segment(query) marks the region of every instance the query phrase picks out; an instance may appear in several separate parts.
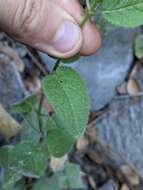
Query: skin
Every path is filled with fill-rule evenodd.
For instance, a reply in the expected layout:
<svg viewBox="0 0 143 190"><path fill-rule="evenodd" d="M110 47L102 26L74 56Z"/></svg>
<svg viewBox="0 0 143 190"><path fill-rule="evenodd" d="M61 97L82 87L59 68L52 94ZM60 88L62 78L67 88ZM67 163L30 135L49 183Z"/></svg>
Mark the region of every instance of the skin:
<svg viewBox="0 0 143 190"><path fill-rule="evenodd" d="M85 12L77 0L12 0L0 0L0 31L6 33L13 38L25 44L54 56L61 58L65 58L70 57L80 52L81 55L90 55L95 53L100 46L101 42L100 35L95 25L91 22L86 23L86 24L81 31L79 25L85 16ZM70 26L74 26L74 31L73 33ZM66 30L64 29L66 25ZM71 43L73 45L70 47ZM75 34L78 32L78 35Z"/></svg>

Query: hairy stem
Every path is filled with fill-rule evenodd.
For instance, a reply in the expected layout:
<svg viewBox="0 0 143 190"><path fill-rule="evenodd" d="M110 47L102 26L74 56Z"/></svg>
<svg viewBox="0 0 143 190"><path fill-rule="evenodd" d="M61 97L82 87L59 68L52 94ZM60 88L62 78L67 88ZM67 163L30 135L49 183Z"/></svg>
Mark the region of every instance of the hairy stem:
<svg viewBox="0 0 143 190"><path fill-rule="evenodd" d="M42 93L40 98L38 110L38 118L39 124L39 128L41 135L40 142L42 142L44 137L43 127L43 123L41 115L43 102L44 100L44 94Z"/></svg>
<svg viewBox="0 0 143 190"><path fill-rule="evenodd" d="M59 67L61 59L57 59L57 60L54 66L53 71L53 72L56 71L57 68Z"/></svg>

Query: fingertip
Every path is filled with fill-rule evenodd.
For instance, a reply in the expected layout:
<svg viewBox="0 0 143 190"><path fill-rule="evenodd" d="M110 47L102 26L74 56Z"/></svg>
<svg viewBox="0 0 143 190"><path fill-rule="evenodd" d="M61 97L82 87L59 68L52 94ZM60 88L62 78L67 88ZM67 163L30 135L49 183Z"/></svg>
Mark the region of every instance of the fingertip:
<svg viewBox="0 0 143 190"><path fill-rule="evenodd" d="M77 23L72 21L67 20L65 21L64 21L62 25L56 34L53 44L53 48L57 51L64 54L63 55L69 54L67 55L71 56L79 52L82 44L83 39L82 34L82 32L78 24Z"/></svg>
<svg viewBox="0 0 143 190"><path fill-rule="evenodd" d="M81 47L80 54L84 56L86 56L90 55L95 54L98 49L100 48L101 44L101 37L100 33L96 27L94 23L90 22L89 22L84 26L83 31L83 46Z"/></svg>
<svg viewBox="0 0 143 190"><path fill-rule="evenodd" d="M82 31L83 37L83 41L82 46L80 50L80 54L83 55L89 55L94 54L101 45L101 38L100 34L95 25L96 24L89 21L83 28ZM67 0L53 0L58 4L70 14L78 23L80 26L80 24L85 17L85 11L81 6L77 0L71 0L73 1Z"/></svg>
<svg viewBox="0 0 143 190"><path fill-rule="evenodd" d="M35 47L40 50L51 55L55 57L63 58L67 58L72 56L78 53L79 53L80 50L83 43L83 35L81 30L79 26L79 25L74 22L69 20L65 20L61 26L56 33L55 38L54 36L53 42L49 44L47 43L37 43Z"/></svg>

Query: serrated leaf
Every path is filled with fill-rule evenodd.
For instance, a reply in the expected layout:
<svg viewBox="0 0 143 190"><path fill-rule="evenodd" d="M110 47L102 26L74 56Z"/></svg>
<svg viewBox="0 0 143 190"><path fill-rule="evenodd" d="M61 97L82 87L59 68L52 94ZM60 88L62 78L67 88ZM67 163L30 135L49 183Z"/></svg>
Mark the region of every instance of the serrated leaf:
<svg viewBox="0 0 143 190"><path fill-rule="evenodd" d="M141 34L137 36L135 42L135 54L138 59L139 59L143 58L143 34Z"/></svg>
<svg viewBox="0 0 143 190"><path fill-rule="evenodd" d="M72 145L73 145L74 141L74 139L66 130L66 129L61 128L57 126L56 125L55 123L55 125L56 127L53 127L47 131L48 134L47 141L49 153L53 156L57 157L61 157L66 154L70 150ZM50 118L49 120L50 124L54 123L54 121L50 122L51 120Z"/></svg>
<svg viewBox="0 0 143 190"><path fill-rule="evenodd" d="M79 75L72 69L67 67L61 67L57 69L55 73L44 78L42 85L44 92L47 98L49 103L52 107L55 113L58 122L58 126L65 129L74 139L78 138L83 132L87 122L88 116L88 99L86 91L85 86Z"/></svg>
<svg viewBox="0 0 143 190"><path fill-rule="evenodd" d="M37 97L36 95L32 95L32 96L27 97L23 100L19 102L18 102L11 107L11 112L15 112L25 114L31 112L35 107L36 109L37 103Z"/></svg>
<svg viewBox="0 0 143 190"><path fill-rule="evenodd" d="M44 152L38 147L29 142L24 142L13 146L6 146L0 149L0 158L0 163L2 166L2 167L11 169L12 171L17 172L17 170L19 174L29 176L35 176L35 177L39 176L43 174L46 167L47 157L46 157ZM1 156L1 155L5 155L3 156Z"/></svg>
<svg viewBox="0 0 143 190"><path fill-rule="evenodd" d="M143 0L107 0L103 0L102 2L102 6L103 10L102 11L103 15L107 20L113 24L126 27L135 27L143 24Z"/></svg>

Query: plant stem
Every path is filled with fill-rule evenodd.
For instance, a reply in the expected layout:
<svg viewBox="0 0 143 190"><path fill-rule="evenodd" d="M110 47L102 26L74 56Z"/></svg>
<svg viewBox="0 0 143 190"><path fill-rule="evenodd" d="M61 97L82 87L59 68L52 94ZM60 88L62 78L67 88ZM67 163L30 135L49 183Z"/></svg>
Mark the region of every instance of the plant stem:
<svg viewBox="0 0 143 190"><path fill-rule="evenodd" d="M44 95L42 92L39 102L39 106L37 111L36 112L38 117L39 127L39 128L41 135L39 142L41 144L43 142L44 138L43 123L42 117L43 117L42 111L42 107L44 99ZM52 72L57 71L55 70L59 67L61 59L57 59L56 63L55 64Z"/></svg>
<svg viewBox="0 0 143 190"><path fill-rule="evenodd" d="M56 71L60 64L61 59L57 59L57 60L54 66L53 71Z"/></svg>
<svg viewBox="0 0 143 190"><path fill-rule="evenodd" d="M80 22L80 27L83 28L86 23L90 20L94 12L95 15L95 10L96 6L99 1L97 0L96 0L90 5L92 6L88 5L86 9L86 13L85 17L81 23Z"/></svg>
<svg viewBox="0 0 143 190"><path fill-rule="evenodd" d="M31 48L27 47L28 53L31 58L34 62L37 67L41 72L44 76L50 73L49 72L47 69L47 68L44 67L41 60L40 62L36 56L37 52L37 51Z"/></svg>
<svg viewBox="0 0 143 190"><path fill-rule="evenodd" d="M40 114L38 110L35 110L35 112L41 116L49 118L48 117L50 116L47 114L41 113Z"/></svg>
<svg viewBox="0 0 143 190"><path fill-rule="evenodd" d="M94 0L94 1L91 5L90 9L89 11L87 7L86 12L86 14L83 20L82 22L81 20L80 26L81 30L85 25L91 18L93 14L93 11L95 13L96 6L99 1L100 3L100 0ZM57 59L57 60L53 69L54 72L58 67L59 67L61 59Z"/></svg>
<svg viewBox="0 0 143 190"><path fill-rule="evenodd" d="M80 22L80 26L82 29L89 20L90 18L90 15L87 13L89 12L87 12L85 17L81 23Z"/></svg>
<svg viewBox="0 0 143 190"><path fill-rule="evenodd" d="M43 127L43 123L41 115L42 107L44 99L44 95L42 92L39 103L38 111L37 115L38 114L39 128L41 135L40 142L42 142L44 137Z"/></svg>

